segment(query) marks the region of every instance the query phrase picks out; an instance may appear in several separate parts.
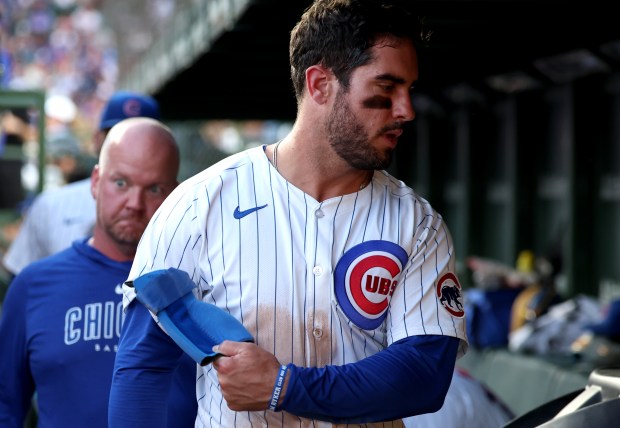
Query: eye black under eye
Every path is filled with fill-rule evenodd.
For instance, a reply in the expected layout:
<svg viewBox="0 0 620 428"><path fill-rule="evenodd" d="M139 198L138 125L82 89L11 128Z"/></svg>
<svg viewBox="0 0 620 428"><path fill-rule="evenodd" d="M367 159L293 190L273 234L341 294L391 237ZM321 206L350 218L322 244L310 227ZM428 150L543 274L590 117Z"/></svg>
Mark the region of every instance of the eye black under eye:
<svg viewBox="0 0 620 428"><path fill-rule="evenodd" d="M392 103L391 98L382 96L377 95L370 97L363 100L362 105L367 108L374 109L389 109L392 107Z"/></svg>

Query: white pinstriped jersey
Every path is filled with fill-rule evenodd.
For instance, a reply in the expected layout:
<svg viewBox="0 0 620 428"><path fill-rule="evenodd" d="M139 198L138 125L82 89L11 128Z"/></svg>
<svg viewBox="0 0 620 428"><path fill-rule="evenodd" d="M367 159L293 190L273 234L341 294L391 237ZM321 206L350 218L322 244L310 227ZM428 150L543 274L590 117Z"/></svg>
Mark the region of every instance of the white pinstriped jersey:
<svg viewBox="0 0 620 428"><path fill-rule="evenodd" d="M187 271L201 291L204 301L217 305L238 318L253 335L258 345L274 353L280 362L306 366L342 365L360 360L407 336L432 334L453 336L461 339L459 357L467 348L462 296L455 273L455 259L451 237L440 215L408 187L385 172L375 172L371 183L359 192L318 202L286 181L272 166L260 146L225 159L182 183L162 204L144 233L128 280L152 271L172 267ZM298 418L285 412L231 412L225 404L212 365L206 365L197 385L199 408L196 426L218 427L299 426L330 427L335 425ZM358 425L370 427L402 426L401 420L388 423ZM125 287L125 306L135 297L133 288Z"/></svg>
<svg viewBox="0 0 620 428"><path fill-rule="evenodd" d="M89 178L67 184L60 188L45 191L36 197L32 205L27 212L17 236L8 249L3 261L5 265L12 273L17 274L26 266L32 262L53 254L70 247L73 241L89 236L96 221L96 205L90 189L91 180Z"/></svg>

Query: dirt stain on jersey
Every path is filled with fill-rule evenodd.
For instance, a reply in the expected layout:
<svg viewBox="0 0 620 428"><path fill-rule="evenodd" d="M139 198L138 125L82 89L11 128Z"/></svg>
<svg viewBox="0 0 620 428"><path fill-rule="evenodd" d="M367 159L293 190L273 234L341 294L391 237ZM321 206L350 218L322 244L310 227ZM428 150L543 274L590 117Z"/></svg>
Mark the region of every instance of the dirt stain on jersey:
<svg viewBox="0 0 620 428"><path fill-rule="evenodd" d="M330 363L331 359L329 316L323 312L317 312L315 316L309 315L304 319L293 319L290 312L287 308L277 307L277 308L261 306L258 310L258 321L259 325L256 343L264 349L274 353L282 363L294 362L292 363L303 366L323 366ZM246 322L246 327L250 332L257 331L255 323Z"/></svg>

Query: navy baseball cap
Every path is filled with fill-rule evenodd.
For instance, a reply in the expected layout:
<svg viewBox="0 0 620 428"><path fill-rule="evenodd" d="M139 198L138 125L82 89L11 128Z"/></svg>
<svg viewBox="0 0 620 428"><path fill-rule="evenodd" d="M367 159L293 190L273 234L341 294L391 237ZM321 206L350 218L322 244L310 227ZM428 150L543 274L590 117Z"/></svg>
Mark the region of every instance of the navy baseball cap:
<svg viewBox="0 0 620 428"><path fill-rule="evenodd" d="M132 117L147 117L160 120L160 112L158 102L152 97L147 95L129 91L116 91L108 101L101 116L99 128L101 130L109 129L122 120Z"/></svg>

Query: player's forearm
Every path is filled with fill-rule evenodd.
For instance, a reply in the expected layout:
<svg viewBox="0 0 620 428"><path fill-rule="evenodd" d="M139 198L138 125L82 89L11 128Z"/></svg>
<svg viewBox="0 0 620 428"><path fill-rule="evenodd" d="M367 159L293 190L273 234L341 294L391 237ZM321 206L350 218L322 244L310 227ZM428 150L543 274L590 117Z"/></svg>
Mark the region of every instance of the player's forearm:
<svg viewBox="0 0 620 428"><path fill-rule="evenodd" d="M436 336L419 336L406 339L395 344L383 351L361 361L343 366L329 366L322 368L302 368L290 365L290 377L285 396L278 410L283 410L299 416L340 423L358 423L393 420L412 415L436 411L441 407L451 381L459 340L455 338Z"/></svg>
<svg viewBox="0 0 620 428"><path fill-rule="evenodd" d="M167 392L163 388L169 389L170 384L162 381L162 376L156 372L137 371L119 371L114 373L114 381L110 395L108 421L110 428L165 428L167 419Z"/></svg>
<svg viewBox="0 0 620 428"><path fill-rule="evenodd" d="M168 395L170 391L174 369L177 365L182 351L157 325L146 308L136 301L128 307L116 357L109 404L109 428L147 428L166 427L168 404Z"/></svg>

